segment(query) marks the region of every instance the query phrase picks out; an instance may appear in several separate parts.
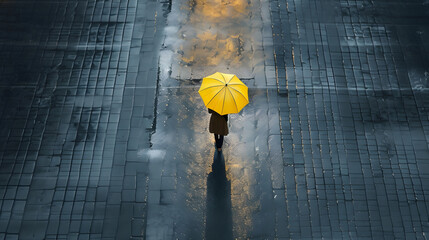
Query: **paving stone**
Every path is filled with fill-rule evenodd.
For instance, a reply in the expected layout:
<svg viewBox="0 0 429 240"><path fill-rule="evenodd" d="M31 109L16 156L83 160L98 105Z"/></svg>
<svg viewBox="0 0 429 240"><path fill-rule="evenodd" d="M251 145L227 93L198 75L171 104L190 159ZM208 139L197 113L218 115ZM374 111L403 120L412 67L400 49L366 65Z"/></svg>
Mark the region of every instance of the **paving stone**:
<svg viewBox="0 0 429 240"><path fill-rule="evenodd" d="M386 140L391 149L402 149L412 146L404 142L412 142L410 136L403 142L394 140L391 135L397 132L396 116L402 115L402 124L420 129L418 139L427 134L427 129L417 124L420 120L412 118L413 112L405 105L416 107L421 103L407 104L405 97L414 91L409 77L398 77L395 73L396 80L383 82L384 76L381 69L401 69L406 72L412 71L404 61L394 61L407 56L411 59L421 59L423 54L410 53L402 46L386 41L379 41L384 49L390 49L379 54L372 48L367 47L375 41L388 38L400 41L396 36L404 36L399 29L389 28L389 33L384 26L390 20L387 14L375 15L352 12L357 6L348 1L316 3L291 1L271 1L271 18L273 25L273 33L274 52L277 56L285 58L276 62L276 68L281 70L286 62L286 79L282 78L283 72L277 70L278 88L285 87L288 93L287 100L288 104L284 105L279 98L282 136L292 135L290 142L283 140L282 149L288 149L291 144L302 144L310 136L311 141L326 142L325 149L321 166L315 162L315 152L306 153L304 148L295 148L285 159L285 164L303 163L307 173L317 171L311 169L322 167L324 176L329 168L333 168L334 173L351 177L334 178L335 187L341 190L335 196L338 200L342 197L353 202L354 208L349 209L350 203L346 204L346 208L333 207L328 210L334 212L340 209L340 216L359 216L366 211L366 199L379 199L378 204L373 207L372 216L381 214L389 217L369 222L373 226L388 225L389 219L404 223L408 220L394 215L395 210L382 210L381 206L389 204L385 195L391 193L400 198L405 194L398 194L398 189L405 188L410 192L405 199L410 197L420 184L411 184L410 180L402 177L407 172L415 173L412 181L418 182L427 172L414 170L410 161L417 155L424 155L428 144L417 144L420 149L414 156L412 152L402 160L401 170L392 178L389 170L399 165L391 159L396 155L387 153ZM358 236L372 238L380 235L381 229L360 228L367 221L360 221L355 223L359 232L349 232L345 235L337 231L333 231L339 238ZM311 66L318 65L328 71L309 81L307 77L315 73L316 69L303 69L299 67L306 65L308 59ZM311 9L321 12L328 12L335 17L335 27L326 22L328 18L322 15L306 15ZM297 192L303 192L299 188L304 188L310 195L313 185L298 178ZM313 94L303 99L290 94L297 87ZM328 134L335 133L333 140L318 138L315 132L328 129ZM380 24L377 28L366 27L360 20L366 18L371 15L371 20ZM359 39L356 28L360 28L362 32L377 32L377 36L367 36ZM327 178L320 184L316 184L316 189L326 191L331 178ZM330 97L325 99L319 97L319 89L331 91ZM369 138L373 132L384 132L384 136L373 140ZM365 176L361 176L363 165L368 159L372 168L363 171ZM388 98L381 89L388 89L398 93ZM318 58L307 58L308 48L312 52L318 51ZM396 104L387 106L380 101L374 101L373 96ZM323 236L333 236L328 227L321 230ZM376 11L385 3L377 2L377 6L365 7ZM288 175L296 173L285 171L286 187L293 179L288 180ZM376 191L363 193L356 189L370 189L375 187ZM365 140L351 141L360 135L368 136ZM357 155L355 151L370 152L369 156ZM333 124L318 119L335 118ZM301 153L310 154L312 161L304 157ZM345 149L347 155L336 153L341 149ZM282 15L283 10L281 6L287 6L287 13ZM384 230L385 236L389 236L391 230ZM423 43L415 40L415 46ZM320 100L313 105L314 98ZM320 194L318 198L330 196ZM424 17L419 12L415 16ZM310 113L316 110L316 116ZM330 7L337 4L337 9ZM318 108L325 109L319 113ZM389 109L386 113L381 109ZM307 133L307 129L311 129L311 133ZM303 133L296 134L297 130ZM379 182L380 177L385 178ZM354 60L359 56L359 61ZM312 118L316 118L313 124Z"/></svg>
<svg viewBox="0 0 429 240"><path fill-rule="evenodd" d="M118 123L120 116L111 106L113 93L127 100L128 95L118 94L124 91L125 68L128 64L129 58L119 58L121 52L124 57L130 52L129 43L132 36L132 25L136 18L136 11L146 14L144 8L137 8L137 1L115 1L115 3L97 4L90 2L76 5L74 18L69 18L70 14L58 15L56 11L68 11L75 7L57 5L47 8L43 6L33 7L32 1L0 7L3 17L12 16L14 22L0 20L0 32L8 31L10 24L20 25L12 35L26 35L27 40L14 44L9 35L2 35L2 49L6 46L22 46L29 55L13 47L4 53L12 56L9 63L2 60L0 70L5 78L0 91L3 100L5 91L16 91L15 97L1 103L1 125L7 124L10 133L3 142L9 143L0 150L3 157L5 148L20 154L21 161L7 166L6 158L0 158L1 169L15 174L7 177L9 186L2 195L2 199L26 200L27 204L24 209L17 203L14 208L15 220L10 220L8 232L19 232L22 239L46 238L65 239L77 239L78 235L70 233L82 231L78 239L90 239L89 230L81 227L82 215L90 222L84 221L89 227L93 218L101 218L106 210L106 203L92 213L84 202L102 201L107 202L108 187L105 172L101 170L101 155L106 164L113 155L113 148L100 148L107 140L105 134L110 111L117 114L110 118L112 123ZM40 23L37 31L28 31L27 20ZM11 66L19 62L16 66L28 66L22 71L16 68L16 77L9 71ZM58 225L56 221L45 222L39 220L54 218L54 214L64 220ZM116 25L101 23L100 19L108 20L111 13L110 21L122 21ZM15 106L8 116L4 114L3 108L8 105ZM94 237L101 238L102 228L95 228ZM132 101L119 105L119 109L132 106ZM42 222L44 227L35 228L36 223L32 219ZM119 11L119 5L128 7L127 11ZM46 27L48 22L55 31L48 31ZM109 130L117 129L118 124L111 124ZM25 121L27 117L37 122ZM16 119L14 124L6 119ZM137 39L144 36L137 31L138 35ZM114 175L119 171L108 171ZM20 215L25 221L18 221ZM45 235L46 224L49 232ZM1 224L5 226L4 233L8 224ZM22 146L19 150L19 140ZM7 201L4 210L9 205ZM8 233L8 238L14 237Z"/></svg>

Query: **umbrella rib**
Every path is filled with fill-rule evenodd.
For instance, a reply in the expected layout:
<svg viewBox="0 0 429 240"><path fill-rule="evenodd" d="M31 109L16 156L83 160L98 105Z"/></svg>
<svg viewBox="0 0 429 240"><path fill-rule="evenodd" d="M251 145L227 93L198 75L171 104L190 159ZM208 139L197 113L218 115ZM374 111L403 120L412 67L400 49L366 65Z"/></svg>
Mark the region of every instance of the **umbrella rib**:
<svg viewBox="0 0 429 240"><path fill-rule="evenodd" d="M236 107L236 110L238 114L238 107L236 102L234 96L231 91L230 88L227 88L229 91L234 101L233 101Z"/></svg>
<svg viewBox="0 0 429 240"><path fill-rule="evenodd" d="M222 83L222 84L226 84L225 83L218 79L214 78L204 78L206 79L210 79L218 81Z"/></svg>
<svg viewBox="0 0 429 240"><path fill-rule="evenodd" d="M199 90L199 91L203 91L211 88L224 86L223 83L222 85L218 85L212 86Z"/></svg>
<svg viewBox="0 0 429 240"><path fill-rule="evenodd" d="M237 92L241 94L247 101L248 99L249 98L245 98L247 97L241 92L232 87L230 88Z"/></svg>
<svg viewBox="0 0 429 240"><path fill-rule="evenodd" d="M206 105L207 107L211 102L223 89L223 88L217 92L210 100Z"/></svg>
<svg viewBox="0 0 429 240"><path fill-rule="evenodd" d="M235 75L234 76L230 78L227 84L229 84L229 82L231 82Z"/></svg>
<svg viewBox="0 0 429 240"><path fill-rule="evenodd" d="M223 113L224 108L225 104L225 101L226 95L225 93L222 107L222 111L221 112ZM222 115L224 114L220 114ZM227 87L227 89L228 89L228 88Z"/></svg>

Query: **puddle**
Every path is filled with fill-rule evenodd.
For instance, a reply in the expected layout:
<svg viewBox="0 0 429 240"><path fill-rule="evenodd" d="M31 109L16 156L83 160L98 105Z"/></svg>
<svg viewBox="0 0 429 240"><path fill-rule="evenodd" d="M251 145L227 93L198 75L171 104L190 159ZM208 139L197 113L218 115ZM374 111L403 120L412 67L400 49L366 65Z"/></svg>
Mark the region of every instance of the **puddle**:
<svg viewBox="0 0 429 240"><path fill-rule="evenodd" d="M195 0L185 1L173 1L172 10L168 17L167 26L165 30L164 52L161 56L161 69L168 70L170 77L176 79L200 79L217 71L236 74L240 78L253 78L253 73L255 50L261 49L262 37L261 31L262 23L258 1L236 0Z"/></svg>
<svg viewBox="0 0 429 240"><path fill-rule="evenodd" d="M137 152L137 156L141 158L146 156L152 161L158 161L162 160L165 156L165 150L151 149L142 149Z"/></svg>

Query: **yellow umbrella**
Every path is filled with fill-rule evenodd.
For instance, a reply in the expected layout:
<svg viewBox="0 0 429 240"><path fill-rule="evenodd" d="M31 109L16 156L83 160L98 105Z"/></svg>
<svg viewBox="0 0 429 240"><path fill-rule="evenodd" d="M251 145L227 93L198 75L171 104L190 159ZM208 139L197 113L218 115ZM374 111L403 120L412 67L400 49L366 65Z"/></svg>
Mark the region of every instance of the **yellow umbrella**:
<svg viewBox="0 0 429 240"><path fill-rule="evenodd" d="M229 114L234 113L238 113L249 102L248 97L248 89L246 85L238 79L238 77L233 74L229 74L217 72L204 78L200 87L199 92L204 102L206 107L215 111L221 115Z"/></svg>

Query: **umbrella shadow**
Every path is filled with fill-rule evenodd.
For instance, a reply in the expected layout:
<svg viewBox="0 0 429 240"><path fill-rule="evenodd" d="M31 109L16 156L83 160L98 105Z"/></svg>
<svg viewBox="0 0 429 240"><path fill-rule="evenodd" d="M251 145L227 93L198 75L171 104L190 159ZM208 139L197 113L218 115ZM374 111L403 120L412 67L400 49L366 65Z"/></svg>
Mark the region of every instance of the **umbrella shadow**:
<svg viewBox="0 0 429 240"><path fill-rule="evenodd" d="M233 239L232 226L231 194L231 182L226 178L225 161L222 153L215 152L212 167L212 172L208 175L207 182L207 203L206 228L205 235L206 239L225 239L223 240Z"/></svg>

